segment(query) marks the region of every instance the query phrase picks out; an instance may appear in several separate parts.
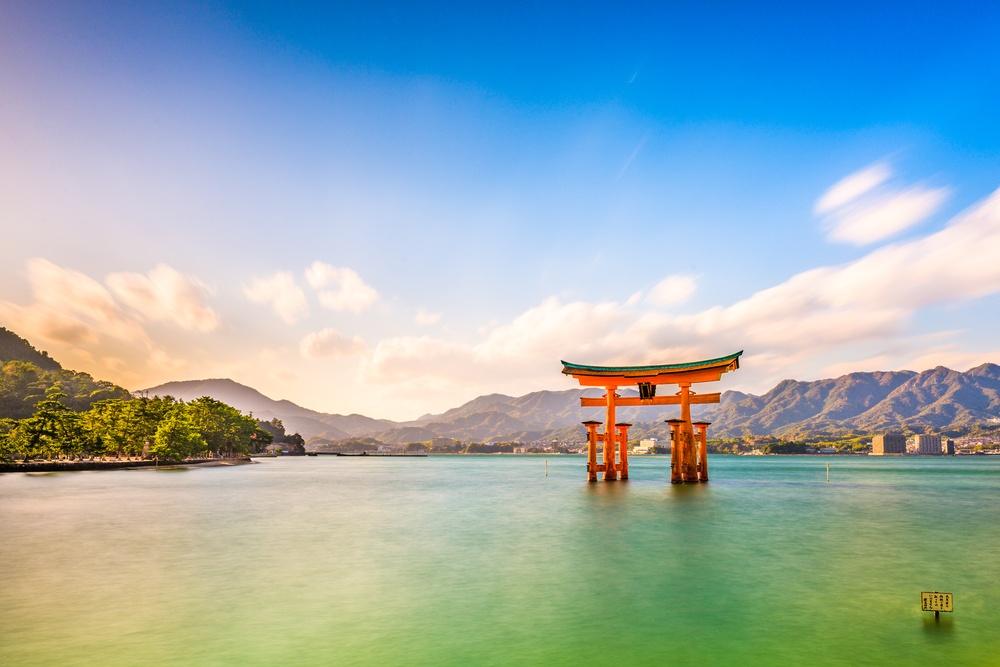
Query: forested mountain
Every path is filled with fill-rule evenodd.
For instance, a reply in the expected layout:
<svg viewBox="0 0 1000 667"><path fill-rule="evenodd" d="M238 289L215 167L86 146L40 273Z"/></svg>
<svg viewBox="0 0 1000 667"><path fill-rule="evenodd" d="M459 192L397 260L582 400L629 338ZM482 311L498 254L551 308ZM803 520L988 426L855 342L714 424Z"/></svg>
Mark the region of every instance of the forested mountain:
<svg viewBox="0 0 1000 667"><path fill-rule="evenodd" d="M61 370L61 365L49 356L47 352L40 352L27 341L8 329L0 327L0 361L18 361L31 363L42 370Z"/></svg>
<svg viewBox="0 0 1000 667"><path fill-rule="evenodd" d="M135 457L172 461L207 455L243 456L260 452L278 436L283 443L304 444L298 435L287 435L280 420L262 423L215 399L204 395L184 403L168 397L134 397L125 389L110 382L95 380L88 374L62 369L59 364L10 331L0 328L0 461L61 458L80 459Z"/></svg>
<svg viewBox="0 0 1000 667"><path fill-rule="evenodd" d="M4 328L0 328L0 418L23 419L31 416L39 402L45 399L47 391L56 387L65 396L62 400L64 405L74 411L85 411L98 401L113 398L129 398L128 390L106 381L96 380L88 374L62 369L61 365L45 353L37 351L30 343Z"/></svg>

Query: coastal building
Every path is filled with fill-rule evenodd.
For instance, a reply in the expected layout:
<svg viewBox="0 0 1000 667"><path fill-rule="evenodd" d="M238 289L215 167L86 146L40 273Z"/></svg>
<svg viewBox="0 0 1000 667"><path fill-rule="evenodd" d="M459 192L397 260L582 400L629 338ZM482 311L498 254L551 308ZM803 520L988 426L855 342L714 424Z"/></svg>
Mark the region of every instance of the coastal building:
<svg viewBox="0 0 1000 667"><path fill-rule="evenodd" d="M948 455L955 455L955 440L949 439L943 443L942 448L942 453Z"/></svg>
<svg viewBox="0 0 1000 667"><path fill-rule="evenodd" d="M905 436L898 434L881 434L873 437L872 444L872 455L899 454L906 454L907 442Z"/></svg>
<svg viewBox="0 0 1000 667"><path fill-rule="evenodd" d="M666 441L664 441L654 438L644 439L640 440L639 445L633 449L634 453L639 454L649 454L655 446L657 448L669 449L670 443Z"/></svg>
<svg viewBox="0 0 1000 667"><path fill-rule="evenodd" d="M921 434L915 436L914 439L917 453L921 455L938 455L942 454L942 441L940 435L935 435Z"/></svg>

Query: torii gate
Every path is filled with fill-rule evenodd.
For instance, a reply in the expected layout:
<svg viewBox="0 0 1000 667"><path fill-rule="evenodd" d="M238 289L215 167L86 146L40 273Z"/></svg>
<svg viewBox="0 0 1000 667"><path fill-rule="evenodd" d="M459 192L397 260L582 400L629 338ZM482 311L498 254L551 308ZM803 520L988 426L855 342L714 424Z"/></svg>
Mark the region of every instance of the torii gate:
<svg viewBox="0 0 1000 667"><path fill-rule="evenodd" d="M584 386L605 387L606 395L600 398L581 397L581 407L607 407L605 433L597 434L598 421L583 421L588 430L588 481L597 481L597 472L603 472L605 481L628 478L627 433L631 424L615 423L617 406L680 405L680 418L667 420L671 430L671 483L708 482L707 447L707 422L691 422L690 404L719 403L720 393L696 394L690 390L692 383L719 381L723 373L738 369L742 351L715 359L677 364L619 367L587 366L562 361L564 374L573 376ZM680 390L675 396L656 396L656 386L661 384L677 384ZM615 392L621 386L638 386L639 397L621 397ZM597 442L602 442L602 463L597 463ZM698 429L697 449L694 428Z"/></svg>

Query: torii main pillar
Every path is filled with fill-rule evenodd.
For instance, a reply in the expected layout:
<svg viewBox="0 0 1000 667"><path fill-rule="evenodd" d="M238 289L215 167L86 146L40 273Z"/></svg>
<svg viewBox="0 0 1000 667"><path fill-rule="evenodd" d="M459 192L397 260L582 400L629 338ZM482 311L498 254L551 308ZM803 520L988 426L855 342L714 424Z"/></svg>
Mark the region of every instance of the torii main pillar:
<svg viewBox="0 0 1000 667"><path fill-rule="evenodd" d="M588 481L596 481L598 472L603 472L605 481L628 480L627 433L630 424L615 423L617 406L666 405L680 405L680 419L668 420L672 433L671 460L671 483L708 481L707 446L707 422L692 422L690 406L696 404L719 403L720 393L698 394L690 390L693 383L719 381L724 372L739 369L740 352L725 357L690 363L624 367L588 366L563 362L563 373L574 377L584 386L604 387L606 393L602 398L581 397L581 407L605 407L604 433L597 433L600 422L592 421L583 422L588 430ZM656 385L675 384L680 389L675 396L656 396ZM623 386L638 386L639 397L622 397L616 391ZM597 464L597 445L602 444L602 462Z"/></svg>

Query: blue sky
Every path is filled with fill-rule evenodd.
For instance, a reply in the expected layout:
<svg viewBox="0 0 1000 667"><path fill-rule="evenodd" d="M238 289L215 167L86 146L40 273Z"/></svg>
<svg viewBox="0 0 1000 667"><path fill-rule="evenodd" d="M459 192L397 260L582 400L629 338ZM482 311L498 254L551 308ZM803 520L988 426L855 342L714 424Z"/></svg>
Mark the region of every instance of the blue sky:
<svg viewBox="0 0 1000 667"><path fill-rule="evenodd" d="M683 361L746 350L743 367L720 386L761 393L783 378L817 379L855 370L921 370L941 364L961 370L999 358L1000 277L1000 8L991 3L774 5L723 3L697 5L471 4L337 6L283 3L4 3L0 10L0 213L6 261L0 265L0 322L73 368L138 389L171 380L226 376L315 409L402 419L443 410L481 394L569 388L558 363L647 363Z"/></svg>

